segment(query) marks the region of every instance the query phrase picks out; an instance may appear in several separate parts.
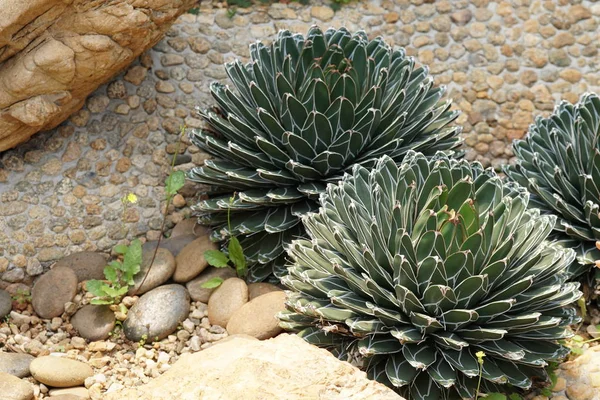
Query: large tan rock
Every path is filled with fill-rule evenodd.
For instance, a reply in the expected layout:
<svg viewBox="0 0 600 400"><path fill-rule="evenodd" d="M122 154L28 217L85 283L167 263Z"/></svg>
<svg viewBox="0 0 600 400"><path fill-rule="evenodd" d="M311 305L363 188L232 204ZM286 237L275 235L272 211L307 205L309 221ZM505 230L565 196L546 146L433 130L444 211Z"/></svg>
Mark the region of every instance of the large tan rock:
<svg viewBox="0 0 600 400"><path fill-rule="evenodd" d="M147 384L134 388L106 394L104 400L178 400L216 399L239 400L278 399L292 400L309 399L332 400L361 400L366 399L389 400L403 400L400 396L381 384L367 379L365 373L347 363L337 359L327 351L308 344L303 340L294 335L283 334L271 340L259 341L238 337L193 354L184 354L166 373Z"/></svg>
<svg viewBox="0 0 600 400"><path fill-rule="evenodd" d="M128 65L145 50L153 46L179 15L195 4L196 0L122 0L100 1L78 0L32 0L26 1L0 0L0 152L25 141L38 131L53 128L82 106L88 94Z"/></svg>

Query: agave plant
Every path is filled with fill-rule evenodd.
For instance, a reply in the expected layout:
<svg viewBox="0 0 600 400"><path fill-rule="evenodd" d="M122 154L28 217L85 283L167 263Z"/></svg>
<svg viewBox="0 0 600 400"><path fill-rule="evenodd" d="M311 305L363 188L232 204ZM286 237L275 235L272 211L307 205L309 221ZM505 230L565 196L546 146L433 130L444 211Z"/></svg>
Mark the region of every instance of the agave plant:
<svg viewBox="0 0 600 400"><path fill-rule="evenodd" d="M261 280L274 271L284 271L284 244L305 233L298 217L318 207L316 201L328 182L334 182L355 163L370 167L378 156L387 155L399 163L411 148L432 156L439 150L453 149L460 145L459 128L447 126L457 117L457 112L450 111L450 101L441 100L446 88L434 86L426 68L415 66L415 62L401 50L393 50L380 38L369 41L363 31L352 34L345 29L322 31L314 26L305 37L282 30L270 47L259 42L250 46L252 60L244 66L239 60L225 65L234 90L217 82L211 85L211 91L218 104L218 111L201 111L210 129L194 131L190 140L215 158L189 172L189 179L216 187L211 197L195 206L201 223L214 227L214 240L224 240L232 236L239 236L250 265L251 280ZM236 200L230 203L231 193L237 193ZM226 223L230 213L231 225Z"/></svg>
<svg viewBox="0 0 600 400"><path fill-rule="evenodd" d="M567 355L570 351L556 341L572 336L568 325L578 320L575 309L564 307L579 298L578 283L566 282L570 276L567 268L575 256L574 251L545 241L557 218L527 208L528 192L519 185L503 184L496 174L477 163L455 160L439 154L430 159L410 151L401 167L384 155L371 171L358 165L336 185L330 184L320 199L321 209L302 217L310 239L294 240L289 250L292 263L282 281L289 289L286 312L280 314L281 326L296 332L310 343L328 348L340 357L362 364L370 377L397 389L399 393L410 399L444 399L457 397L474 398L479 376L478 351L487 354L481 372L481 391L502 391L502 383L528 389L534 377L546 378L544 366Z"/></svg>
<svg viewBox="0 0 600 400"><path fill-rule="evenodd" d="M600 239L600 98L594 94L585 94L576 106L566 102L560 103L549 118L538 117L531 126L525 140L515 141L513 147L517 161L515 165L507 167L505 171L509 178L528 188L531 193L531 205L547 213L556 214L558 218L555 227L555 238L566 247L574 247L578 253L577 261L572 267L575 274L579 275L590 270L600 257L596 244ZM600 269L596 268L594 274L597 281L597 294L600 294Z"/></svg>

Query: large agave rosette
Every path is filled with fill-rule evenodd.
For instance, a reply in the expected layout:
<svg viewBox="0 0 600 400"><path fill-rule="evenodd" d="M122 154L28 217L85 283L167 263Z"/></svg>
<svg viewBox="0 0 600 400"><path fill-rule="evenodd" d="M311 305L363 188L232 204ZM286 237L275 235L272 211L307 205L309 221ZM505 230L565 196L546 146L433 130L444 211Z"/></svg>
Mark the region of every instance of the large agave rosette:
<svg viewBox="0 0 600 400"><path fill-rule="evenodd" d="M484 170L480 164L454 160L440 154L431 159L410 151L401 167L388 157L382 157L371 170L358 165L340 183L330 185L320 199L321 209L302 218L310 239L295 240L288 250L292 263L282 281L289 289L286 312L280 315L281 325L316 345L329 348L339 356L362 364L369 376L394 388L409 399L445 399L457 396L474 397L480 369L476 355L480 350L486 354L481 373L483 392L502 390L501 385L509 384L519 388L529 388L534 377L545 378L544 366L565 356L570 350L558 342L572 335L567 325L578 320L575 310L566 306L579 298L578 284L567 282L571 276L568 269L575 256L573 251L545 241L557 219L528 208L529 194L519 185L505 184L492 170Z"/></svg>

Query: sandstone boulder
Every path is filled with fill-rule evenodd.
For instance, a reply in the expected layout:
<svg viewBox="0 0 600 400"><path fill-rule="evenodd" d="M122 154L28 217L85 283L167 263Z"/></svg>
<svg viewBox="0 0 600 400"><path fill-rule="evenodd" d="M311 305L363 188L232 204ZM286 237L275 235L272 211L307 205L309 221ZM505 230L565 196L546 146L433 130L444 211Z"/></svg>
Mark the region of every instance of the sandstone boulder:
<svg viewBox="0 0 600 400"><path fill-rule="evenodd" d="M88 94L128 65L145 50L153 46L179 15L193 6L197 0L117 0L106 2L78 0L36 0L26 1L0 0L1 17L0 22L0 152L27 140L38 131L53 128L82 106Z"/></svg>
<svg viewBox="0 0 600 400"><path fill-rule="evenodd" d="M367 379L366 374L346 362L340 361L327 351L310 345L295 335L283 334L273 339L264 341L251 340L241 337L237 337L196 353L183 355L166 373L145 385L106 394L104 400L226 399L233 400L281 399L292 400L308 399L341 400L375 399L382 400L403 400L400 396L381 384Z"/></svg>

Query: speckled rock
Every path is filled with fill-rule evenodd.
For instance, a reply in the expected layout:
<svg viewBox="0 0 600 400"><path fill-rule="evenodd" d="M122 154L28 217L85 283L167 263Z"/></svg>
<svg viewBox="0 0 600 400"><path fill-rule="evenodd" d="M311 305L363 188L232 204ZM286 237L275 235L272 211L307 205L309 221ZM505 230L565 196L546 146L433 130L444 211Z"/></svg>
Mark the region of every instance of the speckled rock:
<svg viewBox="0 0 600 400"><path fill-rule="evenodd" d="M227 331L231 334L246 334L261 340L267 339L275 336L282 331L279 325L279 321L276 316L280 312L285 311L285 302L286 296L283 291L274 291L257 297L245 304L233 313L227 324Z"/></svg>
<svg viewBox="0 0 600 400"><path fill-rule="evenodd" d="M184 283L190 281L201 273L208 265L208 263L204 257L204 252L208 250L215 250L218 248L216 244L210 240L210 236L206 235L196 239L183 248L176 258L176 269L172 279L176 282Z"/></svg>
<svg viewBox="0 0 600 400"><path fill-rule="evenodd" d="M33 377L38 381L48 386L57 387L70 387L82 385L87 377L93 376L93 371L91 367L85 363L64 357L50 356L42 356L33 360L30 365L30 370Z"/></svg>
<svg viewBox="0 0 600 400"><path fill-rule="evenodd" d="M151 342L162 339L176 330L178 325L188 316L190 308L190 298L188 293L184 286L172 284L158 287L142 295L139 299L129 311L126 319L123 324L124 333L129 340L138 341L144 339L148 342Z"/></svg>
<svg viewBox="0 0 600 400"><path fill-rule="evenodd" d="M72 269L77 276L79 282L93 279L100 280L104 279L103 269L107 264L107 255L102 253L84 251L71 254L57 261L54 267L66 267Z"/></svg>
<svg viewBox="0 0 600 400"><path fill-rule="evenodd" d="M154 251L143 252L143 257L140 272L135 275L134 280L135 284L129 289L128 295L140 295L166 282L172 276L175 271L176 266L175 262L175 258L169 250L164 248L158 248L154 257Z"/></svg>
<svg viewBox="0 0 600 400"><path fill-rule="evenodd" d="M69 268L60 266L54 268L39 278L33 287L32 292L32 304L35 311L40 317L49 319L60 316L65 310L64 305L68 302L72 301L76 294L78 281L77 276L73 270Z"/></svg>
<svg viewBox="0 0 600 400"><path fill-rule="evenodd" d="M31 355L23 353L16 353L0 352L0 372L9 374L21 378L28 376L30 372L29 366L34 357Z"/></svg>
<svg viewBox="0 0 600 400"><path fill-rule="evenodd" d="M33 399L34 395L33 385L30 383L14 376L0 371L0 394L2 399L11 400L28 400Z"/></svg>
<svg viewBox="0 0 600 400"><path fill-rule="evenodd" d="M248 302L248 288L245 282L238 278L231 278L224 281L211 295L208 302L208 317L211 324L226 327L232 315L245 304Z"/></svg>
<svg viewBox="0 0 600 400"><path fill-rule="evenodd" d="M78 332L80 336L91 341L103 340L109 337L110 332L115 328L115 313L106 305L97 305L87 304L75 313L71 319L71 323Z"/></svg>

